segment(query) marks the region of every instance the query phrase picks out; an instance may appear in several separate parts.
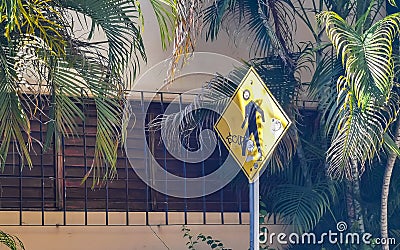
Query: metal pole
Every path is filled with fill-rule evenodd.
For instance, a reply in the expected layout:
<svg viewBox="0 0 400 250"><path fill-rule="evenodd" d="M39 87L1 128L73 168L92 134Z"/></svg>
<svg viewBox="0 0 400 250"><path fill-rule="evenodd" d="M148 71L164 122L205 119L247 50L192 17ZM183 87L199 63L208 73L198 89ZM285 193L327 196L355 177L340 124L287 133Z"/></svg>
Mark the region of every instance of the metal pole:
<svg viewBox="0 0 400 250"><path fill-rule="evenodd" d="M250 250L259 250L259 182L258 173L255 178L254 182L250 182L249 185L250 217Z"/></svg>

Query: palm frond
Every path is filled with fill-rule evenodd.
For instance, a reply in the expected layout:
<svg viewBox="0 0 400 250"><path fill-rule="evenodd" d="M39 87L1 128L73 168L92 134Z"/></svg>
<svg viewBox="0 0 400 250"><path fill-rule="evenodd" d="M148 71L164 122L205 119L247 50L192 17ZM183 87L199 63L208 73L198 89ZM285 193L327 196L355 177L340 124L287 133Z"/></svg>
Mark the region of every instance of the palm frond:
<svg viewBox="0 0 400 250"><path fill-rule="evenodd" d="M9 234L3 231L0 231L0 244L1 244L7 247L8 249L13 250L23 250L25 249L24 245L21 240L17 237Z"/></svg>
<svg viewBox="0 0 400 250"><path fill-rule="evenodd" d="M354 80L351 87L347 85L348 89L352 89L360 107L364 108L372 96L378 100L387 101L388 97L393 85L394 66L392 56L392 43L399 29L400 14L393 14L379 21L372 26L363 34L359 34L351 27L340 16L333 12L327 11L317 15L318 21L324 23L326 31L336 50L338 55L340 55L347 74L353 74Z"/></svg>
<svg viewBox="0 0 400 250"><path fill-rule="evenodd" d="M31 141L30 136L30 123L27 115L23 108L20 93L21 93L20 78L18 72L18 59L17 55L19 46L11 41L6 44L0 44L0 115L1 122L0 129L1 144L0 149L0 167L4 167L10 144L15 141L17 149L19 150L22 160L26 159L27 164L30 166L32 165L29 154L28 147Z"/></svg>
<svg viewBox="0 0 400 250"><path fill-rule="evenodd" d="M278 1L260 0L256 2L248 0L219 0L205 9L206 39L216 39L221 28L223 27L228 30L233 28L236 23L238 29L243 31L248 30L250 34L249 38L252 42L252 49L257 54L265 55L269 52L273 52L281 56L283 60L287 60L287 62L293 64L289 55L293 51L292 38L292 32L295 26L294 13L291 3L282 0Z"/></svg>
<svg viewBox="0 0 400 250"><path fill-rule="evenodd" d="M55 53L59 56L63 56L64 52L65 41L62 36L63 23L61 22L62 18L56 7L47 1L34 1L36 2L18 0L14 1L10 0L4 0L0 5L0 18L4 31L4 36L9 40L14 38L14 34L34 35L40 37L51 49Z"/></svg>
<svg viewBox="0 0 400 250"><path fill-rule="evenodd" d="M356 3L348 0L324 0L324 4L326 5L327 9L334 12L339 14L341 17L346 18L348 17L354 7L355 4Z"/></svg>
<svg viewBox="0 0 400 250"><path fill-rule="evenodd" d="M176 11L172 11L170 10L174 8L174 4L173 1L169 0L163 1L165 0L150 0L150 3L156 16L157 22L158 22L161 39L163 49L166 49L168 45L172 42L173 38L173 36L171 30L171 26L173 26L176 19L176 16L173 14L177 12Z"/></svg>
<svg viewBox="0 0 400 250"><path fill-rule="evenodd" d="M130 0L109 0L105 1L89 0L81 0L77 1L63 0L60 3L62 7L72 10L84 15L86 18L90 18L91 24L91 28L88 39L90 39L95 30L100 27L106 35L108 48L107 47L108 58L112 71L121 76L125 74L127 66L131 67L128 80L131 84L139 69L139 57L146 59L143 41L140 32L140 27L138 27L137 21L140 14L134 2Z"/></svg>
<svg viewBox="0 0 400 250"><path fill-rule="evenodd" d="M392 93L390 97L390 102L386 105L378 105L372 99L367 107L363 110L355 105L345 105L337 116L336 126L337 130L334 133L332 142L327 154L327 158L329 165L328 170L328 174L335 178L341 178L345 177L349 179L353 179L351 168L352 161L355 160L360 164L360 175L364 170L366 162L371 162L376 153L381 149L385 133L390 125L398 114L399 106L399 101L397 93ZM351 96L347 98L355 98Z"/></svg>
<svg viewBox="0 0 400 250"><path fill-rule="evenodd" d="M384 135L388 127L392 123L398 112L398 95L394 88L394 66L392 52L392 43L399 29L400 15L396 14L391 15L377 22L363 33L362 29L355 30L350 26L340 16L333 12L326 11L316 16L318 21L324 23L328 36L341 59L345 71L344 75L339 77L336 85L338 94L337 104L327 125L331 128L336 128L333 135L332 143L326 157L329 163L328 172L334 178L346 177L352 179L352 165L354 161L360 164L360 174L364 171L365 163L372 160L381 147Z"/></svg>
<svg viewBox="0 0 400 250"><path fill-rule="evenodd" d="M314 100L318 100L318 109L322 112L321 116L321 120L327 135L331 134L335 128L336 114L338 114L344 99L343 95L339 96L340 99L334 98L337 94L336 80L342 75L344 74L344 70L339 60L334 57L329 50L324 52L321 57L317 63L313 76L309 85L309 96Z"/></svg>
<svg viewBox="0 0 400 250"><path fill-rule="evenodd" d="M51 94L50 98L49 113L45 115L49 116L49 121L47 125L46 138L44 148L46 151L53 140L53 137L56 131L65 137L72 135L76 135L77 119L83 120L84 116L83 112L79 106L82 104L82 90L85 86L80 77L71 66L73 66L61 58L55 61L48 69L47 88ZM68 50L67 52L67 59L68 57Z"/></svg>
<svg viewBox="0 0 400 250"><path fill-rule="evenodd" d="M396 0L388 0L389 3L393 6L397 7Z"/></svg>
<svg viewBox="0 0 400 250"><path fill-rule="evenodd" d="M174 24L175 31L174 32L174 43L171 62L170 63L170 70L168 76L168 80L171 81L174 79L175 71L178 70L185 65L187 59L191 55L195 48L197 42L197 38L200 34L202 25L203 15L202 9L204 4L204 0L174 0L172 6L172 11L174 18L175 23Z"/></svg>
<svg viewBox="0 0 400 250"><path fill-rule="evenodd" d="M124 115L126 104L125 92L138 70L139 57L146 59L143 42L137 22L141 19L140 7L130 0L84 1L72 1L66 0L37 2L38 6L34 7L34 1L11 1L19 6L11 6L10 0L0 5L1 23L0 28L1 32L6 32L8 27L11 39L1 39L1 61L0 112L2 122L0 126L1 144L0 150L2 167L11 142L16 141L17 149L30 166L29 148L31 144L29 117L33 117L37 111L48 118L45 149L49 146L56 131L64 137L77 134L77 123L85 118L82 108L82 99L93 98L97 108L97 130L94 157L91 172L95 176L94 181L98 181L103 175L104 178L113 177L115 171L118 146L125 137ZM71 14L71 10L79 13L77 18L82 27L88 29L90 35L85 39L75 39L73 31L73 22L78 20ZM107 40L93 43L89 41L96 30L103 30ZM56 47L46 35L62 40ZM7 17L9 8L19 17ZM36 8L29 17L24 15L30 8ZM30 18L36 18L37 23L29 24ZM124 79L125 73L129 75L130 79ZM27 32L28 35L22 35L17 32ZM43 109L49 105L49 113ZM40 105L42 98L46 104ZM30 35L34 31L37 36ZM46 28L41 29L40 24Z"/></svg>
<svg viewBox="0 0 400 250"><path fill-rule="evenodd" d="M271 198L272 206L272 212L277 214L283 221L283 223L293 226L295 231L302 233L311 231L324 215L333 202L336 196L336 191L334 185L329 182L321 182L311 186L307 186L291 184L283 184L276 187L272 192Z"/></svg>
<svg viewBox="0 0 400 250"><path fill-rule="evenodd" d="M74 54L68 54L69 68L64 69L56 68L60 70L64 70L64 74L60 74L63 78L63 89L70 90L58 95L63 97L64 103L58 103L62 122L73 128L76 118L84 119L81 109L78 106L83 98L94 98L97 114L97 126L94 159L91 170L87 173L86 177L93 172L93 181L98 181L101 177L106 178L113 177L116 170L117 150L125 138L126 134L124 123L128 122L123 119L125 109L127 104L125 96L125 86L117 72L113 72L111 67L106 58L97 53L75 45L74 48ZM71 130L61 130L67 133ZM75 119L68 120L68 116ZM74 79L82 79L79 81L74 81ZM80 99L74 97L78 95ZM82 90L85 92L77 93ZM54 84L58 83L54 80Z"/></svg>

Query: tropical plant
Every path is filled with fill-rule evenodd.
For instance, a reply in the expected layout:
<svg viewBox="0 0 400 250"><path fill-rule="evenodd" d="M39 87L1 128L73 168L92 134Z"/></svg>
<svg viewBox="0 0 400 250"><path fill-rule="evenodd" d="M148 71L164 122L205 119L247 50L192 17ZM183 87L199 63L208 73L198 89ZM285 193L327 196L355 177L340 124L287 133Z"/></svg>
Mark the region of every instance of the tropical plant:
<svg viewBox="0 0 400 250"><path fill-rule="evenodd" d="M96 1L64 0L42 1L20 0L15 1L7 0L0 3L0 32L5 35L0 38L0 106L0 137L0 167L4 166L11 142L15 141L22 160L22 165L32 166L30 151L32 144L37 143L47 149L52 142L59 144L59 135L68 136L76 134L78 119L85 119L82 107L83 98L92 98L95 102L97 114L97 129L95 150L93 164L87 176L92 172L94 181L98 181L101 177L108 178L114 176L118 147L124 142L129 106L124 92L129 89L139 69L139 60L147 61L141 32L143 20L139 2L130 0L112 0ZM164 47L173 38L169 29L182 24L183 20L177 13L177 8L184 2L150 0L160 25L160 32ZM41 141L31 136L29 120L40 114L49 121L44 125L47 132L46 140ZM183 45L179 44L175 57L188 50L180 49ZM180 39L190 36L190 32L180 29L184 33ZM100 32L104 33L105 39L95 37ZM174 7L174 12L170 14L169 7Z"/></svg>
<svg viewBox="0 0 400 250"><path fill-rule="evenodd" d="M307 157L307 168L298 167L299 159L295 159L292 165L280 174L278 178L279 182L273 182L265 193L264 202L269 204L268 217L277 216L285 225L290 225L290 229L301 234L307 232L312 231L320 221L338 200L338 191L340 187L339 183L330 180L325 177L323 169L310 158L312 157ZM277 178L277 175L269 177L266 181ZM310 146L306 145L306 152L309 154Z"/></svg>
<svg viewBox="0 0 400 250"><path fill-rule="evenodd" d="M280 0L275 1L263 0L241 0L237 1L223 0L218 0L205 9L204 19L206 26L206 40L213 40L217 38L221 28L230 29L237 29L242 31L236 34L241 34L241 32L250 32L248 38L252 46L253 52L258 55L264 56L273 54L278 55L293 68L295 66L291 55L294 49L293 40L293 32L295 24L294 12L292 7L290 1Z"/></svg>
<svg viewBox="0 0 400 250"><path fill-rule="evenodd" d="M8 249L13 250L25 250L24 244L22 242L18 237L14 236L2 231L0 231L0 244L1 244L7 247Z"/></svg>
<svg viewBox="0 0 400 250"><path fill-rule="evenodd" d="M337 114L337 120L329 127L337 127L328 154L328 160L330 164L328 171L332 176L341 178L345 175L348 179L357 180L364 170L365 165L367 161L371 162L373 158L381 150L383 141L393 146L392 140L387 134L389 127L398 116L398 91L394 83L395 67L392 52L392 44L399 31L399 13L393 14L375 23L368 29L364 30L365 17L361 18L354 28L350 26L339 16L333 12L322 12L318 17L325 25L326 31L342 60L345 70L345 75L339 78L337 85L339 98L338 99L340 109ZM382 237L388 237L387 228L387 194L391 169L388 166L382 196ZM395 158L392 154L387 163L393 166Z"/></svg>
<svg viewBox="0 0 400 250"><path fill-rule="evenodd" d="M211 248L209 249L224 250L228 248L225 248L223 243L219 240L215 239L211 236L210 235L206 236L204 234L200 233L196 236L192 235L191 230L185 226L183 226L181 230L184 234L183 237L188 239L186 240L188 240L186 244L187 248L190 249L194 250L196 245L202 242L204 242Z"/></svg>

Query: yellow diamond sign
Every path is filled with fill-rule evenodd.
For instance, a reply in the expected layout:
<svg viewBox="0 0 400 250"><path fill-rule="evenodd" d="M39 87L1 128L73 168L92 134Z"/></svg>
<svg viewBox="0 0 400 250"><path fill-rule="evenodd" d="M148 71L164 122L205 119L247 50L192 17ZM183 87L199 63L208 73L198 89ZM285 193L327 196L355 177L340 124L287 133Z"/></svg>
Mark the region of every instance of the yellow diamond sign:
<svg viewBox="0 0 400 250"><path fill-rule="evenodd" d="M258 174L272 154L278 143L282 138L289 127L291 122L260 77L253 68L250 68L235 92L220 118L215 125L215 129L218 133L223 142L247 176L250 182L253 182Z"/></svg>

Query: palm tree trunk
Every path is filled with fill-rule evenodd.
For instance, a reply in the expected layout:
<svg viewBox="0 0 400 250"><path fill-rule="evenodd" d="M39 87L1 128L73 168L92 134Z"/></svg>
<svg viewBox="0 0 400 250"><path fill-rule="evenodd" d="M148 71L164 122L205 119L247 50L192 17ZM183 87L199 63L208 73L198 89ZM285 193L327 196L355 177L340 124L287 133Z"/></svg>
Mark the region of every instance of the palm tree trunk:
<svg viewBox="0 0 400 250"><path fill-rule="evenodd" d="M352 180L347 184L351 186L347 188L351 188L350 197L351 195L350 200L348 197L348 201L350 201L351 210L348 210L348 214L350 215L350 220L351 226L355 225L357 229L360 233L364 233L365 231L362 208L360 203L361 191L360 193L359 174L356 160L352 160L351 168Z"/></svg>
<svg viewBox="0 0 400 250"><path fill-rule="evenodd" d="M381 201L381 237L384 238L388 238L388 202L389 190L392 173L395 163L397 157L396 153L392 152L388 157L384 175L382 190ZM399 119L396 123L395 135L394 137L396 146L399 147L400 145L400 121ZM382 245L382 249L385 250L389 250L389 245Z"/></svg>
<svg viewBox="0 0 400 250"><path fill-rule="evenodd" d="M346 193L345 191L346 204L346 208L348 220L348 224L349 224L351 228L355 223L355 219L354 200L353 189L352 182L348 180L346 180L345 183Z"/></svg>

